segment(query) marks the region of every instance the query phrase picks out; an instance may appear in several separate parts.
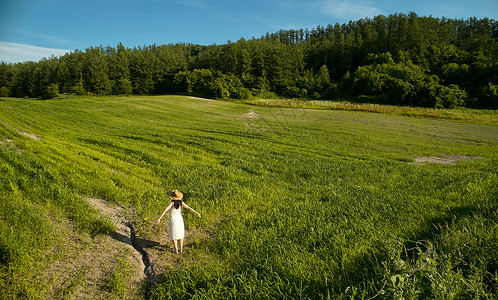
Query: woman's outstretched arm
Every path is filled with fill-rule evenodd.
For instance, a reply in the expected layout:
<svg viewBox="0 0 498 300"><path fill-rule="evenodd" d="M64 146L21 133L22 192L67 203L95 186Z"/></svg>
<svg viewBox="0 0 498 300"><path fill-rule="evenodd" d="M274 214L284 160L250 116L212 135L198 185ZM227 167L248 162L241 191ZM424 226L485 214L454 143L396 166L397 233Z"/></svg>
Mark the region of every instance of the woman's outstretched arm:
<svg viewBox="0 0 498 300"><path fill-rule="evenodd" d="M171 202L166 208L162 214L157 221L156 224L159 224L161 219L168 210L173 206L173 202Z"/></svg>
<svg viewBox="0 0 498 300"><path fill-rule="evenodd" d="M183 202L182 201L182 206L187 209L195 213L195 215L196 213L198 217L201 218L201 215L193 209L188 206L188 205Z"/></svg>

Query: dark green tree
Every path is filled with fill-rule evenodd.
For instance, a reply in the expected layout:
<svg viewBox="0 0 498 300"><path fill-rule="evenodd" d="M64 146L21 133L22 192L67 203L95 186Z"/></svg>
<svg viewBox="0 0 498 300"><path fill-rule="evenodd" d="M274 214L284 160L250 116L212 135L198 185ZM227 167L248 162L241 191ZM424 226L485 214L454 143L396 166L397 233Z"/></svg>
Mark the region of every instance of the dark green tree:
<svg viewBox="0 0 498 300"><path fill-rule="evenodd" d="M312 29L282 30L261 37L218 45L175 44L146 46L129 49L120 44L115 47L92 47L83 52L76 50L59 58L53 57L35 63L29 62L11 65L3 63L0 67L0 86L3 94L20 97L44 97L48 87L55 83L61 93L92 94L130 94L197 93L218 98L273 97L276 93L280 96L331 99L335 97L360 97L361 101L373 101L393 104L438 107L468 106L475 107L495 107L494 86L498 85L498 22L487 18L460 20L417 16L414 12L406 14L381 15L340 24L321 26Z"/></svg>
<svg viewBox="0 0 498 300"><path fill-rule="evenodd" d="M111 93L111 82L109 78L109 66L107 62L106 57L105 50L101 47L97 48L90 48L86 50L86 54L84 57L85 59L83 63L83 77L85 89L92 93L99 95L106 95Z"/></svg>

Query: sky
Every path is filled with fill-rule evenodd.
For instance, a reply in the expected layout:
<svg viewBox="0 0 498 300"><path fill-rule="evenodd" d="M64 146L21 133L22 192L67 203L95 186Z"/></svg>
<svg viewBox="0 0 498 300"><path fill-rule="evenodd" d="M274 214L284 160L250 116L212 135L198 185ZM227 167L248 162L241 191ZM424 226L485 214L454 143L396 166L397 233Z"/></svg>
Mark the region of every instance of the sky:
<svg viewBox="0 0 498 300"><path fill-rule="evenodd" d="M427 16L466 19L470 17L498 19L498 0L418 0L414 1L398 0L253 0L239 0L0 0L0 61L11 63L30 61L38 61L44 57L59 56L76 49L82 51L88 48L109 45L114 47L120 42L128 48L153 44L190 43L206 45L223 44L243 38L248 39L261 37L267 32L276 32L282 29L314 28L330 24L345 23L363 18L371 18L380 14L408 13L413 12L420 16Z"/></svg>

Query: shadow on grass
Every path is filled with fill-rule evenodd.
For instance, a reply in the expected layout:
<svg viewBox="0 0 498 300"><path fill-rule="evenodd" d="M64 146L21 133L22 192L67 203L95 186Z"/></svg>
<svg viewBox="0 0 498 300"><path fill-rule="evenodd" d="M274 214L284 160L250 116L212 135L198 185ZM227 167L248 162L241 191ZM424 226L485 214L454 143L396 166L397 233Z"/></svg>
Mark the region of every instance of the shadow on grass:
<svg viewBox="0 0 498 300"><path fill-rule="evenodd" d="M427 220L424 226L413 234L411 234L409 239L401 237L396 241L385 241L379 240L372 246L370 251L359 257L346 268L339 272L339 280L334 285L333 289L335 293L341 293L353 286L364 288L369 284L367 294L372 297L376 292L384 289L386 284L389 285L390 277L397 272L409 272L407 271L396 271L396 264L401 260L412 265L423 256L430 256L440 250L432 246L437 242L444 229L451 231L454 230L456 220L467 218L472 216L477 213L482 213L485 218L493 220L493 216L487 215L490 212L483 211L474 206L464 206L453 208L447 211L444 215ZM431 293L430 286L424 286L421 295L429 297ZM322 285L315 288L323 293L327 292L327 287ZM484 282L490 290L496 289L491 282ZM470 268L468 260L460 267ZM488 266L488 272L492 272L496 268L492 266ZM422 280L419 284L424 285L428 284Z"/></svg>

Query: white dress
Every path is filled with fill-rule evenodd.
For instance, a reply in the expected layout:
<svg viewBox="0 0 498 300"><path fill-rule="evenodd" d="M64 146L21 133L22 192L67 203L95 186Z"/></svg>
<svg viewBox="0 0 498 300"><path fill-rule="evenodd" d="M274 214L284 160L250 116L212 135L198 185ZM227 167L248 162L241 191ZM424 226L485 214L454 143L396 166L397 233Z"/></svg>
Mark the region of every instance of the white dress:
<svg viewBox="0 0 498 300"><path fill-rule="evenodd" d="M169 229L170 227L170 240L174 240L183 239L185 235L184 232L184 223L183 218L181 212L181 206L177 209L176 210L173 206L170 210Z"/></svg>

